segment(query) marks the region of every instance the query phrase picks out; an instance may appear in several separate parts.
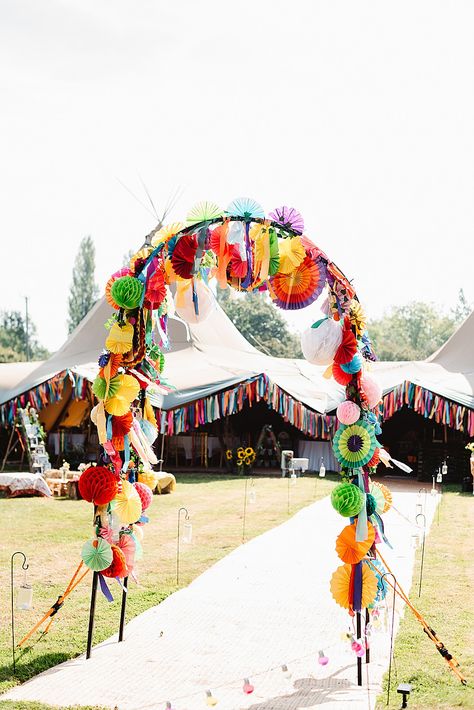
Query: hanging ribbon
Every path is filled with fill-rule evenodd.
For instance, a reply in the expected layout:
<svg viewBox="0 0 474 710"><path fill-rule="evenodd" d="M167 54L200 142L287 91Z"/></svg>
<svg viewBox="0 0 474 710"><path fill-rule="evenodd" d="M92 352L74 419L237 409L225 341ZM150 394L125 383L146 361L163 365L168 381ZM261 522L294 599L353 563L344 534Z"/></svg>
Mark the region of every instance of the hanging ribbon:
<svg viewBox="0 0 474 710"><path fill-rule="evenodd" d="M107 600L109 602L113 602L113 597L103 575L100 573L98 573L98 577L101 591Z"/></svg>

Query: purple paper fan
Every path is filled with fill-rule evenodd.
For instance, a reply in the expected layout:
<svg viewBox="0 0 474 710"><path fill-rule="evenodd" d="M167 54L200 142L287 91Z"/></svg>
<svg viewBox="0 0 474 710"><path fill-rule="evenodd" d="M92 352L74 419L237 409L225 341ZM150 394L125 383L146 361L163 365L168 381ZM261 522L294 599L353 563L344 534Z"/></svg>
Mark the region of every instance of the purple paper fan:
<svg viewBox="0 0 474 710"><path fill-rule="evenodd" d="M269 215L272 220L285 228L290 229L299 234L302 234L304 230L304 221L302 215L294 208L286 206L282 206L273 210Z"/></svg>

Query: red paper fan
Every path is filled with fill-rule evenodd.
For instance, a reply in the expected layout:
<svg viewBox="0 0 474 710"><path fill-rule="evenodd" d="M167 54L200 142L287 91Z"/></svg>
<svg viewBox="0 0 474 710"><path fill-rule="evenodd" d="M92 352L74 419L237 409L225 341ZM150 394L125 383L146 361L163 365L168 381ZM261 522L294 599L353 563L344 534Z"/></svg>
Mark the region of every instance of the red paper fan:
<svg viewBox="0 0 474 710"><path fill-rule="evenodd" d="M182 278L189 279L192 277L194 268L194 262L197 250L197 240L195 234L186 234L179 238L173 251L171 262L175 273Z"/></svg>
<svg viewBox="0 0 474 710"><path fill-rule="evenodd" d="M350 327L350 321L346 317L342 340L335 354L334 361L339 364L346 364L353 358L357 351L357 343L356 338Z"/></svg>
<svg viewBox="0 0 474 710"><path fill-rule="evenodd" d="M282 273L278 273L270 279L271 284L274 294L273 300L280 308L294 310L302 308L315 301L321 292L324 286L326 273L323 265L319 262L314 262L311 258L307 256L298 267L288 274Z"/></svg>
<svg viewBox="0 0 474 710"><path fill-rule="evenodd" d="M111 545L112 549L113 557L111 565L100 573L109 578L113 578L117 577L122 578L127 575L127 569L126 562L124 554L120 548L115 545Z"/></svg>
<svg viewBox="0 0 474 710"><path fill-rule="evenodd" d="M133 416L131 412L127 412L125 415L119 416L113 416L112 421L112 433L113 437L122 437L126 435L131 430L133 422Z"/></svg>
<svg viewBox="0 0 474 710"><path fill-rule="evenodd" d="M124 451L125 446L124 437L120 436L119 437L113 436L112 439L112 444L115 450L118 451Z"/></svg>
<svg viewBox="0 0 474 710"><path fill-rule="evenodd" d="M230 269L230 275L233 277L242 279L246 277L248 268L247 261L242 259L238 245L233 245L231 250Z"/></svg>
<svg viewBox="0 0 474 710"><path fill-rule="evenodd" d="M144 304L150 309L154 309L158 308L166 297L166 288L163 274L160 268L158 266L148 281L145 294Z"/></svg>
<svg viewBox="0 0 474 710"><path fill-rule="evenodd" d="M340 365L333 361L332 368L332 375L338 384L345 386L350 382L353 376L352 374L344 372L340 366Z"/></svg>
<svg viewBox="0 0 474 710"><path fill-rule="evenodd" d="M221 253L221 240L223 243L223 254L231 250L231 246L227 242L228 221L218 226L211 231L210 232L209 243L209 247L218 257Z"/></svg>

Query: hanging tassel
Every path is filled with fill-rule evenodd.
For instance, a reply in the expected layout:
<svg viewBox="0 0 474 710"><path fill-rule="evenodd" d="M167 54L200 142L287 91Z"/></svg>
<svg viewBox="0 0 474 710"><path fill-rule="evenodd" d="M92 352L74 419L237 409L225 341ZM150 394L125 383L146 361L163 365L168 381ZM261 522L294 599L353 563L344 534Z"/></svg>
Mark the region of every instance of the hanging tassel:
<svg viewBox="0 0 474 710"><path fill-rule="evenodd" d="M109 602L113 602L113 597L110 591L103 575L99 573L98 576L100 587L103 594L107 600Z"/></svg>
<svg viewBox="0 0 474 710"><path fill-rule="evenodd" d="M352 607L354 611L361 611L362 601L362 562L360 562L353 566L353 594Z"/></svg>

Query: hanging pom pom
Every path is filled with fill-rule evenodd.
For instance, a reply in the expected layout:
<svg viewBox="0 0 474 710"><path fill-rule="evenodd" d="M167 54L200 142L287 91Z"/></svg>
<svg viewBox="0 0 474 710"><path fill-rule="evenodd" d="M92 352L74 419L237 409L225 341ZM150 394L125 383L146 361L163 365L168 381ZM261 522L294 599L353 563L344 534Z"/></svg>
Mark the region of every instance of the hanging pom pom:
<svg viewBox="0 0 474 710"><path fill-rule="evenodd" d="M140 305L144 288L142 283L137 279L131 276L124 276L115 280L111 286L110 293L113 300L120 308L131 310L138 307Z"/></svg>

